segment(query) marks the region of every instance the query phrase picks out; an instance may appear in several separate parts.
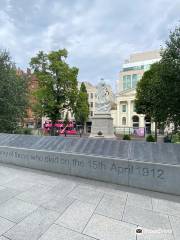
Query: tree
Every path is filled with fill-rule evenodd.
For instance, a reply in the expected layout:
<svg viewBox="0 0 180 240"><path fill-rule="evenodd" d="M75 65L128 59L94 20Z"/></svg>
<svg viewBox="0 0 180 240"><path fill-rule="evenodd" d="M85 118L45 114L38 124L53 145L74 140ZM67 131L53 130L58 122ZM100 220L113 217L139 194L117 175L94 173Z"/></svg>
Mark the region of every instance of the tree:
<svg viewBox="0 0 180 240"><path fill-rule="evenodd" d="M0 132L4 132L11 133L16 129L17 129L19 125L22 121L26 114L26 110L28 105L28 93L27 95L28 89L27 90L28 83L26 77L23 75L19 75L17 74L17 70L15 65L12 61L10 56L8 52L4 51L0 51L0 122L1 120L0 128Z"/></svg>
<svg viewBox="0 0 180 240"><path fill-rule="evenodd" d="M52 120L54 126L55 121L61 118L61 113L65 110L74 110L78 90L77 89L77 81L78 69L74 67L71 68L65 61L68 54L66 49L61 49L63 50L53 51L49 53L39 52L36 57L31 58L30 67L34 70L34 73L38 79L39 86L38 90L34 93L37 102L35 107L34 107L39 115L43 116L44 115L48 117Z"/></svg>
<svg viewBox="0 0 180 240"><path fill-rule="evenodd" d="M160 125L161 124L165 122L167 118L167 103L165 100L165 94L164 89L162 85L162 81L161 76L162 68L161 63L156 63L152 65L151 66L150 70L145 72L141 80L138 82L137 87L135 103L137 113L141 114L145 114L151 118L151 120L155 122L155 138L157 142L157 129Z"/></svg>
<svg viewBox="0 0 180 240"><path fill-rule="evenodd" d="M82 125L84 129L84 125L88 118L89 114L89 109L88 96L85 84L82 81L81 85L80 90L78 94L76 105L74 113L75 113L75 118L77 123Z"/></svg>
<svg viewBox="0 0 180 240"><path fill-rule="evenodd" d="M176 131L178 126L180 126L180 27L178 27L174 29L176 30L170 32L169 39L170 40L166 41L166 45L164 49L163 48L161 53L162 57L161 63L162 67L161 78L162 80L162 85L164 89L165 93L165 100L168 104L167 108L168 116L168 120L174 123Z"/></svg>

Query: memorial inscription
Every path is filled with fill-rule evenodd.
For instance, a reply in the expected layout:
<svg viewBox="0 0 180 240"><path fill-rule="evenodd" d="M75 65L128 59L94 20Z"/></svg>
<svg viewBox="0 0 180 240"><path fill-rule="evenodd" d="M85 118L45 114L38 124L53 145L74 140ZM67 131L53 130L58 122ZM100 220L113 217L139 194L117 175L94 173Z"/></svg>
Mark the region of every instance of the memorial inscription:
<svg viewBox="0 0 180 240"><path fill-rule="evenodd" d="M156 191L171 193L178 195L180 195L180 188L178 183L180 182L180 151L179 146L171 144L170 145L162 144L161 145L148 143L119 141L114 140L80 139L70 139L51 137L44 138L39 137L31 139L31 137L24 136L20 136L20 141L18 141L19 136L16 135L11 137L8 135L4 145L2 140L0 147L0 162L12 164L20 166L70 175L103 181L111 183L120 184ZM20 143L25 141L28 137L29 148L27 142L25 148L20 148ZM0 134L0 141L5 136ZM55 144L50 145L51 138ZM47 139L49 144L47 149Z"/></svg>
<svg viewBox="0 0 180 240"><path fill-rule="evenodd" d="M42 155L38 154L39 153L33 154L22 153L15 151L9 151L9 148L8 150L0 151L0 157L5 158L12 158L17 160L21 160L41 162L60 165L65 165L66 167L83 169L81 168L88 168L92 170L105 171L103 170L109 171L119 176L126 175L138 175L144 177L149 177L156 178L160 180L164 180L165 176L165 173L163 169L155 168L141 167L134 165L136 164L131 164L131 166L126 167L122 167L122 166L112 161L111 165L107 165L104 161L100 160L80 160L76 158L71 159L71 160L63 158L62 156L57 156L52 153L48 154L47 153Z"/></svg>

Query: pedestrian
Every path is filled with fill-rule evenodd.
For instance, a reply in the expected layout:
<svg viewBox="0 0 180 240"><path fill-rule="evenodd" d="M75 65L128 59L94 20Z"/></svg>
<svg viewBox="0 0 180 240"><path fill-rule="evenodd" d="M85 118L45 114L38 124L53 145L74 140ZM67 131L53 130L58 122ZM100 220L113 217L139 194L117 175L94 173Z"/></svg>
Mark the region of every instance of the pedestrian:
<svg viewBox="0 0 180 240"><path fill-rule="evenodd" d="M81 127L79 131L80 137L82 136L82 131Z"/></svg>

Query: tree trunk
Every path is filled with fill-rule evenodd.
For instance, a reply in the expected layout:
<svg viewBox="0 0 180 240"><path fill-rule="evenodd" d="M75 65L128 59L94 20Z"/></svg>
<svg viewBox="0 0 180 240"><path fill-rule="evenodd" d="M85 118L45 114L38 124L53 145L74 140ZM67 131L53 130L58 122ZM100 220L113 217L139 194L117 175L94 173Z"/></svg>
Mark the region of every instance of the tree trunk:
<svg viewBox="0 0 180 240"><path fill-rule="evenodd" d="M155 122L155 142L157 142L157 122Z"/></svg>

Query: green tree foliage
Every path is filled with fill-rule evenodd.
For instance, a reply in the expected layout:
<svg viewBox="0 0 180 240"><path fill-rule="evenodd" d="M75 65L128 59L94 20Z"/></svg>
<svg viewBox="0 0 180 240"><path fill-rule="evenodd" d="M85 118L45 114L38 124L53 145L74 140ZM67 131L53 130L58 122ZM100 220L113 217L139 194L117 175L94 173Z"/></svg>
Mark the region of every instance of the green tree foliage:
<svg viewBox="0 0 180 240"><path fill-rule="evenodd" d="M167 115L167 110L166 106L167 104L165 100L165 94L164 89L162 85L161 73L162 69L160 63L156 63L152 65L151 66L150 70L145 72L141 80L138 82L137 87L135 103L137 113L141 114L145 114L147 116L151 117L151 120L155 122L155 138L157 141L157 127L161 124L166 121Z"/></svg>
<svg viewBox="0 0 180 240"><path fill-rule="evenodd" d="M65 109L70 110L74 110L78 90L77 89L77 81L78 69L74 67L71 68L65 61L68 54L66 49L61 49L63 50L53 51L49 53L39 52L36 57L31 58L30 67L34 70L34 73L37 77L39 86L38 90L34 93L37 102L34 107L35 112L36 111L37 115L41 116L45 115L51 119L53 123L57 120L61 118L61 114Z"/></svg>
<svg viewBox="0 0 180 240"><path fill-rule="evenodd" d="M144 73L143 77L140 81L137 86L137 91L135 105L136 103L137 112L140 113L145 114L151 117L153 121L157 124L173 122L175 127L175 132L180 126L180 27L177 27L174 31L170 32L169 38L164 49L162 49L161 54L162 58L160 62L152 65L150 70ZM157 140L157 133L156 138Z"/></svg>
<svg viewBox="0 0 180 240"><path fill-rule="evenodd" d="M180 27L177 27L174 31L170 32L169 39L170 40L166 41L166 45L161 54L162 56L161 64L162 66L162 73L161 71L162 79L162 84L165 94L165 100L168 104L167 108L168 114L168 119L174 123L175 125L176 130L179 125L180 127Z"/></svg>
<svg viewBox="0 0 180 240"><path fill-rule="evenodd" d="M84 125L88 118L89 114L89 109L88 96L85 84L82 81L81 85L80 90L78 94L75 110L75 112L74 110L76 122L84 126Z"/></svg>
<svg viewBox="0 0 180 240"><path fill-rule="evenodd" d="M27 91L28 83L26 77L23 75L17 75L17 70L14 63L12 61L10 56L8 52L4 51L0 51L0 122L1 120L0 128L0 132L5 132L12 133L16 128L17 130L18 126L22 121L26 114L26 111L28 103L28 93L27 95L28 89Z"/></svg>

